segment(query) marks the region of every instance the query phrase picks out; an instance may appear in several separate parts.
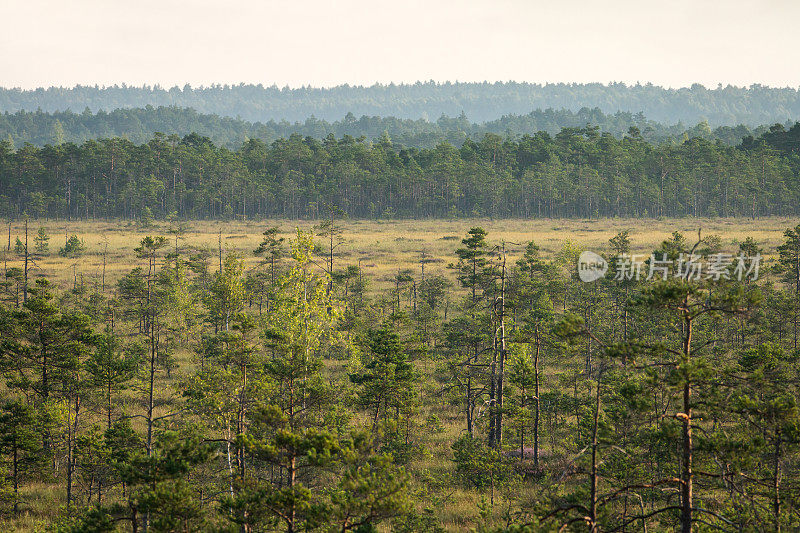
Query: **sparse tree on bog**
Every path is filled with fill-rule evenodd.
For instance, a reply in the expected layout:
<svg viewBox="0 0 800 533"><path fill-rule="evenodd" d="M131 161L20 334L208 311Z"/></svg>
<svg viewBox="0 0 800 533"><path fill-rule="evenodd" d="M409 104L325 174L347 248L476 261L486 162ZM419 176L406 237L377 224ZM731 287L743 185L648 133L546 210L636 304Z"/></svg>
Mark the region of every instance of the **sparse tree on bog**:
<svg viewBox="0 0 800 533"><path fill-rule="evenodd" d="M64 257L69 257L73 258L81 256L85 250L85 242L75 235L71 235L68 239L63 247L59 250L59 254Z"/></svg>
<svg viewBox="0 0 800 533"><path fill-rule="evenodd" d="M49 250L49 242L50 238L47 233L46 228L40 227L37 233L35 237L34 235L35 249L37 254L43 256L48 254Z"/></svg>

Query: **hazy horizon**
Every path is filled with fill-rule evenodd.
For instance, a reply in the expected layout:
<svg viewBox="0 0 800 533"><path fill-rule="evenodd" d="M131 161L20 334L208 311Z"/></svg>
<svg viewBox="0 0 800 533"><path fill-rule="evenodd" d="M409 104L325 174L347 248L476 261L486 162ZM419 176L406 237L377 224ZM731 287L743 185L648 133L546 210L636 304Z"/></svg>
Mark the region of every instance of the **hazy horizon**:
<svg viewBox="0 0 800 533"><path fill-rule="evenodd" d="M183 90L188 86L192 89L206 89L214 87L259 86L266 88L273 88L293 90L308 89L328 90L346 87L355 88L363 88L395 86L412 86L418 84L435 83L439 85L467 83L474 84L523 84L544 86L561 84L579 86L601 85L605 87L610 87L621 83L629 87L649 85L661 89L675 91L686 89L691 89L693 85L701 85L710 91L724 89L729 87L737 89L746 89L756 86L772 89L787 89L800 91L800 85L772 85L755 82L747 85L727 84L719 83L713 87L698 82L694 82L678 86L666 86L647 81L628 82L611 80L607 82L595 81L578 82L558 81L541 82L520 80L439 80L433 79L421 80L403 81L376 82L369 84L341 83L334 85L296 85L256 82L212 82L207 84L177 83L170 85L165 85L158 83L149 83L133 84L125 82L108 84L78 83L71 85L55 85L27 87L0 85L1 90L20 90L26 92L41 90L56 89L69 90L82 87L105 89L117 87L139 88L155 90L169 90L176 89Z"/></svg>
<svg viewBox="0 0 800 533"><path fill-rule="evenodd" d="M232 5L210 0L144 0L135 4L84 0L68 3L34 0L0 6L0 16L11 22L0 37L0 87L19 88L128 85L201 86L249 83L283 87L333 87L345 84L360 86L430 80L471 82L511 80L533 83L650 83L668 88L687 87L696 82L713 89L719 84L739 86L800 87L800 72L790 66L800 64L800 48L795 45L790 25L800 17L800 4L786 0L770 0L755 4L741 0L697 2L678 0L665 7L661 3L618 0L602 4L581 0L569 0L559 3L504 0L497 2L447 0L433 3L414 0L401 4L360 0L290 2L249 0Z"/></svg>

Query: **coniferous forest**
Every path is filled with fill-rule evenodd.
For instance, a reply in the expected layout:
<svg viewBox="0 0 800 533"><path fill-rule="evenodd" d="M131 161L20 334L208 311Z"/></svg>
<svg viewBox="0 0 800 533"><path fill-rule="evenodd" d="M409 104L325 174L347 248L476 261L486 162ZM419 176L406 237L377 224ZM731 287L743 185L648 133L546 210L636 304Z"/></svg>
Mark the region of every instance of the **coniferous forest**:
<svg viewBox="0 0 800 533"><path fill-rule="evenodd" d="M680 143L687 139L698 137L737 146L747 135L757 137L769 130L769 126L723 125L712 128L705 119L691 125L659 123L648 119L641 113L620 112L605 114L598 108L582 108L576 111L565 109L539 109L523 115L507 114L497 119L473 124L464 113L456 117L440 116L436 121L363 115L358 118L351 113L332 122L311 117L296 122L270 120L265 122L251 122L240 119L212 114L201 114L190 108L148 106L143 108L125 108L91 113L88 108L81 113L69 111L47 113L40 110L31 112L22 110L0 115L0 137L18 147L28 143L39 146L69 142L79 144L92 139L122 137L138 144L147 142L157 133L184 136L193 133L208 137L216 144L234 149L250 139L257 139L267 143L296 134L321 140L330 135L341 137L345 135L377 141L387 134L398 147L432 148L444 141L459 147L468 138L478 141L489 132L508 138L517 139L527 133L542 131L554 136L564 128L578 128L593 124L601 131L622 138L632 126L638 129L642 138L652 143ZM794 124L789 120L784 126L788 129Z"/></svg>
<svg viewBox="0 0 800 533"><path fill-rule="evenodd" d="M467 139L458 147L443 141L431 149L396 146L387 133L374 142L348 136L319 139L294 135L268 144L253 138L234 150L214 145L208 138L193 133L185 136L156 134L150 141L138 145L122 138L91 140L80 144L60 143L39 148L27 143L15 150L7 140L0 143L0 215L76 219L115 218L132 219L175 216L185 219L220 218L320 218L325 204L336 205L348 215L355 218L508 217L583 217L714 216L754 218L771 215L797 215L800 204L800 123L788 129L778 123L757 138L748 135L736 146L697 137L678 143L653 144L644 140L635 125L620 139L596 127L565 128L553 136L541 131L512 140L486 133L479 141Z"/></svg>
<svg viewBox="0 0 800 533"><path fill-rule="evenodd" d="M0 0L0 357L0 533L800 533L800 89L799 2L790 0L553 1L195 0Z"/></svg>
<svg viewBox="0 0 800 533"><path fill-rule="evenodd" d="M381 117L250 122L179 107L148 107L103 112L19 111L0 116L10 140L0 141L0 215L8 220L0 293L0 530L59 532L444 532L794 531L800 528L800 225L790 219L800 214L800 123L771 116L720 123L698 120L692 128L623 111L560 108L469 121L464 113L438 119ZM459 224L459 235L437 236L435 258L421 238L391 229L393 224L445 224ZM560 232L557 242L531 232L513 241L484 227L543 220ZM378 241L361 240L351 229L364 224L389 243L412 242L414 256L379 253ZM590 248L573 239L571 227L598 233L641 218L639 231L615 230ZM793 92L749 88L745 95L789 112ZM723 88L707 95L696 88L662 95L722 101ZM1 98L54 98L65 91L5 92ZM702 219L729 224L724 235L703 231ZM218 225L212 247L192 226ZM198 91L193 97L227 96L240 88ZM243 246L249 235L233 232L257 227L257 245ZM587 261L605 268L597 278L585 278ZM646 89L608 86L630 96ZM692 230L663 230L675 220ZM88 104L92 90L76 87ZM49 231L64 228L63 241Z"/></svg>
<svg viewBox="0 0 800 533"><path fill-rule="evenodd" d="M598 108L604 113L642 113L652 120L667 124L682 123L693 124L706 120L714 126L742 124L753 126L787 121L800 115L800 91L795 87L771 87L756 83L747 86L723 85L708 88L698 82L686 87L668 88L652 84L598 83L438 82L432 81L364 86L344 84L331 87L284 87L247 84L215 84L193 88L190 84L179 87L112 85L107 86L41 87L34 89L0 88L0 111L82 111L87 108L92 112L151 106L174 106L192 108L200 113L242 118L249 121L303 121L310 117L331 121L339 119L347 114L434 120L443 114L453 117L462 113L479 122L491 121L508 114L524 115L536 109L568 109L575 112L582 108Z"/></svg>

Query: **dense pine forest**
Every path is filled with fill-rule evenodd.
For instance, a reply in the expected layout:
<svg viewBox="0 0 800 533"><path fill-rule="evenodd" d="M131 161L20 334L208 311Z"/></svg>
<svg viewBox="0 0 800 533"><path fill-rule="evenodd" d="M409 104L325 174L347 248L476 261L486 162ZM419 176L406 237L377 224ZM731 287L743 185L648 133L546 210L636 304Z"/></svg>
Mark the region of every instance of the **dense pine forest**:
<svg viewBox="0 0 800 533"><path fill-rule="evenodd" d="M468 138L478 141L488 132L511 138L518 138L527 133L543 131L555 136L562 128L596 125L600 130L621 138L632 127L638 128L643 138L654 143L677 142L696 137L720 141L734 146L747 136L759 136L767 131L768 127L720 126L712 129L705 120L687 128L680 123L667 125L648 120L640 113L618 112L606 115L598 108L583 108L575 112L568 110L539 109L524 115L505 115L500 118L478 124L470 122L464 114L455 117L441 116L434 122L423 119L403 119L363 115L358 119L350 112L342 119L331 122L311 117L301 122L273 121L251 123L240 119L199 113L189 108L147 106L143 108L116 109L108 113L104 111L76 113L69 111L46 113L40 110L35 112L19 111L0 115L0 138L19 146L29 143L39 146L69 142L79 143L94 139L122 137L139 144L149 141L155 133L186 135L193 133L209 137L215 144L235 149L251 138L269 143L294 134L322 139L329 135L363 137L373 142L388 133L394 144L403 147L432 148L445 141L458 147Z"/></svg>
<svg viewBox="0 0 800 533"><path fill-rule="evenodd" d="M2 283L0 366L4 380L0 410L0 453L4 466L0 496L3 530L15 527L63 532L160 531L355 531L439 532L444 530L511 531L791 531L800 527L800 411L797 404L800 304L800 227L787 229L779 249L766 250L751 237L732 245L717 235L673 233L640 268L656 276L635 276L630 255L636 238L622 231L600 250L609 264L607 275L592 283L581 282L575 267L581 247L569 240L555 254L544 254L536 243L503 243L476 226L452 243L451 265L445 270L428 263L398 271L387 291L375 291L360 265L341 261L344 236L334 208L312 232L298 231L288 239L276 228L265 228L255 268L244 268L244 256L223 251L196 247L180 222L144 238L124 258L130 266L117 278L59 288L44 276L29 276L29 265L53 262L58 248L44 229L20 236ZM59 253L79 261L87 251L78 236L68 239ZM775 258L756 267L761 254Z"/></svg>
<svg viewBox="0 0 800 533"><path fill-rule="evenodd" d="M176 216L182 219L223 218L320 218L326 205L336 205L353 218L489 217L618 217L691 216L758 217L770 215L797 215L800 202L800 123L788 129L778 123L757 138L748 135L736 146L697 137L678 143L653 144L644 140L638 127L631 127L622 139L600 131L597 126L563 129L553 136L543 131L514 140L488 133L476 142L468 138L459 147L443 142L430 149L396 146L387 133L374 142L352 136L316 138L293 135L268 144L252 138L234 150L214 145L208 138L193 133L183 137L159 134L141 145L119 137L37 147L27 144L15 149L5 140L0 145L0 215L7 217L43 217L73 219L116 218L147 220Z"/></svg>
<svg viewBox="0 0 800 533"><path fill-rule="evenodd" d="M0 111L81 111L88 107L93 112L151 105L188 107L203 113L265 122L271 120L303 121L310 116L334 122L347 114L434 120L441 115L458 116L463 113L477 122L492 121L505 114L524 115L537 108L567 109L576 112L583 107L612 114L617 112L642 113L650 119L665 124L685 123L694 125L706 119L713 126L743 124L752 127L795 119L800 115L800 91L796 88L775 88L756 84L748 87L722 86L707 88L700 84L674 89L649 84L554 83L544 84L509 82L482 83L430 82L365 86L344 85L326 88L310 87L295 88L257 85L215 85L207 87L113 86L106 87L88 86L38 88L33 90L0 88Z"/></svg>

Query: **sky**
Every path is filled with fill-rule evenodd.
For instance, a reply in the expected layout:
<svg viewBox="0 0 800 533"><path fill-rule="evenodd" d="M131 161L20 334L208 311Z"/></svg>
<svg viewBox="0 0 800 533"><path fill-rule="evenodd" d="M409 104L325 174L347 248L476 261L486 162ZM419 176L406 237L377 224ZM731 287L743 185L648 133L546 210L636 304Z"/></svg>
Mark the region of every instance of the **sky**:
<svg viewBox="0 0 800 533"><path fill-rule="evenodd" d="M594 82L652 83L675 88L702 82L705 86L758 84L783 87L800 87L800 48L794 36L800 15L800 2L796 0L457 0L344 0L336 1L310 0L0 0L0 87L22 87L129 84L170 86L251 83L294 87L413 82L418 80L457 81Z"/></svg>

